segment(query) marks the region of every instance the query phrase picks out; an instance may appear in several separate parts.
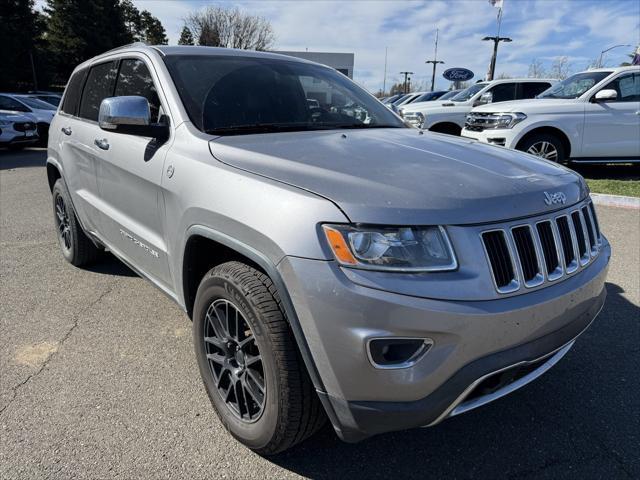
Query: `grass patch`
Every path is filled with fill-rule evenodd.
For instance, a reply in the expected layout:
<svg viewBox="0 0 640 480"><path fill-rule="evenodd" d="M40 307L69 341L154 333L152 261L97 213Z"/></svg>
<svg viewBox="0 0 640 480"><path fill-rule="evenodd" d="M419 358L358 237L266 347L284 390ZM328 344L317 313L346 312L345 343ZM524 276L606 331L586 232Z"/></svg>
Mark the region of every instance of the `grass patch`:
<svg viewBox="0 0 640 480"><path fill-rule="evenodd" d="M640 197L640 180L625 180L603 179L585 179L591 191L595 193Z"/></svg>

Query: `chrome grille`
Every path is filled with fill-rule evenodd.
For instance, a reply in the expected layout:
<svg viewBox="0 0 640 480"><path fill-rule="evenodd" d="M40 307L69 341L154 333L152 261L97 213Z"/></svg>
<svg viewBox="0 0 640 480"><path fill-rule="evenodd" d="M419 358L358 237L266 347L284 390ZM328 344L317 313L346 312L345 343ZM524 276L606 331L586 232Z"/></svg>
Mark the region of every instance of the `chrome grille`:
<svg viewBox="0 0 640 480"><path fill-rule="evenodd" d="M496 289L500 293L513 293L522 287L533 288L548 282L553 282L570 275L589 264L597 255L602 242L593 205L589 202L560 215L532 223L521 223L505 228L494 229L481 232L481 238Z"/></svg>

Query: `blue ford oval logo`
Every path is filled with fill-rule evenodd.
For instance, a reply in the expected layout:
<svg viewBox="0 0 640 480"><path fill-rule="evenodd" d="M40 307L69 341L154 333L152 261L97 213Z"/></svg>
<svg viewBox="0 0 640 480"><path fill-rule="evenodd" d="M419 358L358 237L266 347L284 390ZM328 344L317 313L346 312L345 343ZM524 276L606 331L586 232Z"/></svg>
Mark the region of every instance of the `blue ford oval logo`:
<svg viewBox="0 0 640 480"><path fill-rule="evenodd" d="M443 77L448 80L453 81L466 81L471 79L474 77L474 73L468 69L462 68L449 68L443 72Z"/></svg>

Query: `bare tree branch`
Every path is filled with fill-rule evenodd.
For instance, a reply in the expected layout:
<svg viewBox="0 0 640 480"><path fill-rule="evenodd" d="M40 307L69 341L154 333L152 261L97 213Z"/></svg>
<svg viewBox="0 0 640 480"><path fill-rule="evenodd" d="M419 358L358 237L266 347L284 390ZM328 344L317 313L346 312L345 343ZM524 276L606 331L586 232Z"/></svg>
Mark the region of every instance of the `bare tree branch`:
<svg viewBox="0 0 640 480"><path fill-rule="evenodd" d="M254 50L267 50L273 47L275 36L269 21L262 17L249 14L242 11L236 7L231 9L215 6L210 6L204 9L192 12L185 19L185 24L193 34L199 45Z"/></svg>

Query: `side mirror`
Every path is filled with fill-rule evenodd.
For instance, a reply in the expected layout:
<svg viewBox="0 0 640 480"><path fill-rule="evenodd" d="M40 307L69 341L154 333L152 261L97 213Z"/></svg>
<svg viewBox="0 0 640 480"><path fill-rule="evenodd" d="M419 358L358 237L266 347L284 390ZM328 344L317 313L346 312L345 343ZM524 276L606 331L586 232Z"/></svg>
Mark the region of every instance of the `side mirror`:
<svg viewBox="0 0 640 480"><path fill-rule="evenodd" d="M487 104L492 102L493 95L492 92L484 92L476 102L474 102L474 106L477 106Z"/></svg>
<svg viewBox="0 0 640 480"><path fill-rule="evenodd" d="M164 125L152 125L150 115L150 107L147 99L141 96L122 96L106 98L101 102L98 119L99 127L104 130L114 132L148 137L159 138L168 136L168 126Z"/></svg>
<svg viewBox="0 0 640 480"><path fill-rule="evenodd" d="M613 89L604 89L597 92L594 98L596 102L603 102L616 100L617 96L617 91Z"/></svg>

